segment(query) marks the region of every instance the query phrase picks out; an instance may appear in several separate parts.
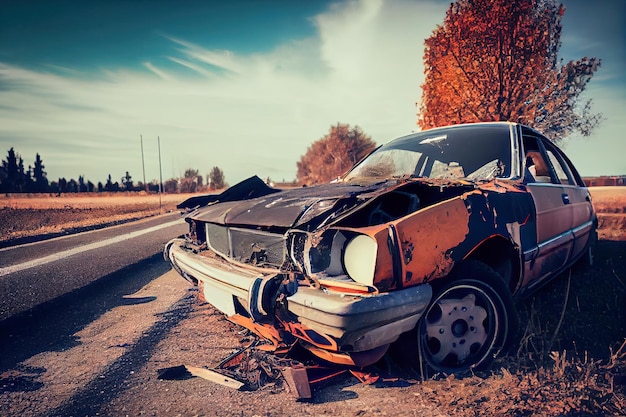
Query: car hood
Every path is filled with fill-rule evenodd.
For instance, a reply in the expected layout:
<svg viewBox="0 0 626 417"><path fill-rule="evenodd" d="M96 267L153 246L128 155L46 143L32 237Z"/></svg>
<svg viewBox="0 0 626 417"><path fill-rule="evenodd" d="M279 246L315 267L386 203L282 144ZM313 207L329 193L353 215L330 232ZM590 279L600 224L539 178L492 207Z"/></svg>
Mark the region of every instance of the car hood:
<svg viewBox="0 0 626 417"><path fill-rule="evenodd" d="M277 192L272 192L256 198L247 198L223 201L218 199L207 206L199 209L189 215L192 219L204 222L231 225L287 228L300 226L316 219L334 217L355 209L372 198L396 188L403 184L397 180L386 180L368 184L334 183L310 187L295 188Z"/></svg>
<svg viewBox="0 0 626 417"><path fill-rule="evenodd" d="M338 218L342 218L358 210L371 200L384 194L410 185L427 188L434 188L440 191L449 188L458 188L457 192L441 197L446 198L476 189L500 193L517 189L518 184L499 181L478 184L464 179L459 180L419 178L379 179L365 183L339 182L315 186L280 190L267 186L259 177L252 177L235 185L219 195L210 196L208 205L199 208L188 215L188 219L203 222L268 230L295 228L314 230L322 225L328 225ZM442 200L431 197L429 205Z"/></svg>

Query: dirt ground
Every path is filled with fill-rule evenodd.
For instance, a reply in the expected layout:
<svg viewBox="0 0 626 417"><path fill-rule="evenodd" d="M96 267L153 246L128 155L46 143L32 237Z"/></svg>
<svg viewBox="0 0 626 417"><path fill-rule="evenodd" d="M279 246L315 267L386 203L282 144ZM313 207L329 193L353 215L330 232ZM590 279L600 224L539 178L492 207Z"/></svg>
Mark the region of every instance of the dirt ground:
<svg viewBox="0 0 626 417"><path fill-rule="evenodd" d="M170 272L131 295L139 299L147 298L164 289L170 292L172 305L165 313L157 314L157 323L131 323L124 331L134 334L134 347L127 346L128 339L116 339L113 322L124 312L110 311L118 317L107 317L78 331L80 360L76 363L69 360L69 349L31 358L24 372L37 374L42 367L48 367L48 379L56 379L56 390L80 389L76 381L91 380L84 392L96 393L73 396L75 403L63 403L61 392L46 391L46 381L30 390L12 391L10 385L0 383L0 409L11 415L45 415L46 408L37 402L56 401L53 415L181 415L252 416L313 415L354 416L368 415L391 416L611 416L626 415L625 380L626 376L626 293L626 189L591 189L600 221L600 237L597 262L593 268L576 267L556 279L533 297L518 303L521 319L520 344L506 356L497 360L488 371L462 378L444 375L430 375L423 381L417 371L400 369L389 356L367 371L382 378L372 384L363 384L348 372L312 386L313 399L298 402L282 378L265 378L266 384L253 391L235 390L197 377L159 378L159 371L182 364L215 368L226 357L253 339L242 328L228 321L210 306L200 302L182 279ZM25 221L35 231L38 216L41 227L57 230L47 216L55 208L66 212L65 219L73 218L73 210L94 211L96 207L73 207L83 203L65 201L67 206L29 211ZM272 368L272 357L261 355L245 362L254 369ZM130 210L119 214L119 203L105 209L114 216L134 217ZM89 348L90 344L109 346L105 354ZM0 207L22 210L17 203L12 206L0 199ZM116 361L106 374L101 368L108 360ZM110 385L114 374L123 374L116 386ZM152 304L130 305L123 307L143 309ZM4 228L7 220L0 215L0 227ZM10 375L0 375L0 380L11 380ZM159 330L150 344L153 331L147 328Z"/></svg>
<svg viewBox="0 0 626 417"><path fill-rule="evenodd" d="M364 371L381 379L371 384L364 384L348 372L312 386L312 400L298 401L283 378L269 379L259 390L239 391L196 377L179 379L159 378L159 370L184 365L217 368L222 360L254 339L243 328L231 323L209 305L200 302L192 292L180 308L188 308L188 315L170 330L177 336L159 342L143 369L144 373L129 384L129 389L99 410L104 415L322 416L553 416L626 416L626 389L623 378L626 374L626 347L622 344L626 335L626 242L601 241L597 266L592 269L576 267L570 275L564 274L531 299L520 302L518 306L522 319L519 347L495 362L489 370L462 378L445 375L429 375L424 381L416 370L403 369L389 356ZM273 365L272 357L262 354L246 358L243 367L264 376L264 369ZM563 313L562 323L557 319Z"/></svg>
<svg viewBox="0 0 626 417"><path fill-rule="evenodd" d="M210 306L199 302L193 295L188 317L171 330L177 335L160 343L145 366L152 380L140 382L101 410L105 415L171 415L313 416L327 415L336 416L611 416L626 415L625 383L617 384L617 377L626 373L626 347L620 345L626 335L626 287L622 286L626 275L626 242L602 241L598 266L592 271L579 267L571 274L571 286L567 292L568 275L564 274L536 297L522 302L518 307L522 315L522 343L507 356L496 361L490 370L463 378L444 375L431 375L424 381L416 370L401 369L390 356L365 371L381 378L372 384L364 384L351 374L346 373L312 386L312 400L298 402L283 378L272 379L258 390L241 392L198 378L179 380L158 379L159 369L185 364L214 368L233 351L250 343L251 337ZM262 355L246 359L244 367L261 372L259 363L273 364L271 359ZM186 399L182 402L160 401L159 396ZM602 300L585 298L590 293L600 294ZM555 319L564 311L564 318L559 327ZM564 304L566 291L571 302ZM605 327L608 322L617 324Z"/></svg>
<svg viewBox="0 0 626 417"><path fill-rule="evenodd" d="M460 378L436 374L422 380L417 372L400 368L388 357L366 371L384 378L372 384L364 384L348 372L312 386L312 398L307 401L298 400L282 378L262 378L266 383L256 390L236 390L201 378L179 373L177 377L165 376L161 371L187 365L216 368L223 359L254 340L244 329L230 322L210 306L198 301L196 293L173 271L168 272L165 263L157 263L153 272L139 283L130 283L134 271L123 271L119 279L100 284L90 290L59 301L56 307L66 314L37 314L41 321L21 323L36 328L27 344L18 330L8 332L15 351L6 356L21 358L12 369L0 371L0 415L14 416L325 416L623 416L626 412L624 385L624 351L613 341L623 339L626 325L625 305L626 287L620 286L624 277L611 271L626 271L626 242L602 241L598 265L592 270L576 267L571 276L571 289L567 291L568 274L564 274L534 298L519 304L521 313L531 313L522 321L524 330L519 349L496 361L488 371ZM254 372L276 369L272 355L259 353L243 362ZM110 292L119 300L115 306L109 302ZM555 323L563 310L564 314L561 325ZM147 264L135 268L143 273ZM599 293L596 299L584 296ZM564 303L567 292L571 301ZM545 346L553 339L553 346Z"/></svg>

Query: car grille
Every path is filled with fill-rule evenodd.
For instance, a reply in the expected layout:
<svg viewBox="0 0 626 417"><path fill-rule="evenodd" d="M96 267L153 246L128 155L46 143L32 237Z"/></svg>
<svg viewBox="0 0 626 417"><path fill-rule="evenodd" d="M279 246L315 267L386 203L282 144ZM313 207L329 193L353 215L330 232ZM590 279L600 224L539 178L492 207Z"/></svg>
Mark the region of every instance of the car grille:
<svg viewBox="0 0 626 417"><path fill-rule="evenodd" d="M223 256L239 262L254 264L270 264L278 267L283 263L285 256L285 237L281 234L276 234L254 230L224 226L208 223L206 226L206 234L209 247Z"/></svg>

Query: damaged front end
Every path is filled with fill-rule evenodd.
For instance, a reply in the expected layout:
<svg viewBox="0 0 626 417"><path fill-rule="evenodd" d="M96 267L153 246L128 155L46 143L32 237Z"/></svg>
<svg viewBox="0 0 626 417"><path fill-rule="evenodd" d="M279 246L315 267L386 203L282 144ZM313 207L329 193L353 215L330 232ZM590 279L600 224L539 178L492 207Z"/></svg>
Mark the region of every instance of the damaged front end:
<svg viewBox="0 0 626 417"><path fill-rule="evenodd" d="M323 278L321 273L308 273L315 265L302 266L302 254L308 251L318 252L317 248L310 248L312 236L299 231L285 233L282 239L289 256L282 265L271 265L272 260L259 243L258 256L253 262L243 263L217 253L204 242L195 241L188 236L170 241L165 248L166 257L180 274L199 287L202 298L225 314L233 321L253 331L268 342L267 350L286 349L297 341L316 355L331 362L349 365L365 366L375 362L385 353L388 345L397 339L400 334L413 329L431 299L430 285L418 286L381 294L375 286L354 282L344 273ZM361 246L360 239L371 239L365 235L352 236L353 245ZM241 230L224 230L230 236L237 235Z"/></svg>
<svg viewBox="0 0 626 417"><path fill-rule="evenodd" d="M450 250L466 240L470 215L465 202L466 196L476 192L474 185L462 182L399 180L361 187L357 193L351 186L332 196L318 190L316 199L309 199L305 189L235 202L222 202L187 215L190 231L186 236L172 240L165 246L165 257L183 277L199 287L201 296L235 322L253 331L265 340L267 350L285 350L298 343L317 356L332 363L362 367L376 362L400 335L413 329L431 301L432 295L430 281L445 276L453 267L455 260ZM446 247L423 244L414 237L422 235L426 242L442 226L452 231L439 239ZM249 226L251 213L255 213L255 226Z"/></svg>

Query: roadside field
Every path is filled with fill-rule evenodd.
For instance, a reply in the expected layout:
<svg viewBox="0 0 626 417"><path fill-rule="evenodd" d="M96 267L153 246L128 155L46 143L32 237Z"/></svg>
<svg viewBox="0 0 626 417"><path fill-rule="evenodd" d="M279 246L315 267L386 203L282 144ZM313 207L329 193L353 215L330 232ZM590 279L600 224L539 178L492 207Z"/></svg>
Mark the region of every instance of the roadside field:
<svg viewBox="0 0 626 417"><path fill-rule="evenodd" d="M599 236L600 240L626 240L626 187L610 186L612 187L591 187L590 190L592 197L592 202L595 210L598 216L599 224Z"/></svg>
<svg viewBox="0 0 626 417"><path fill-rule="evenodd" d="M191 194L150 194L142 193L90 193L54 195L50 194L13 195L0 197L0 246L19 242L42 235L59 235L68 234L92 228L98 228L169 212L176 210L176 205L191 196Z"/></svg>

